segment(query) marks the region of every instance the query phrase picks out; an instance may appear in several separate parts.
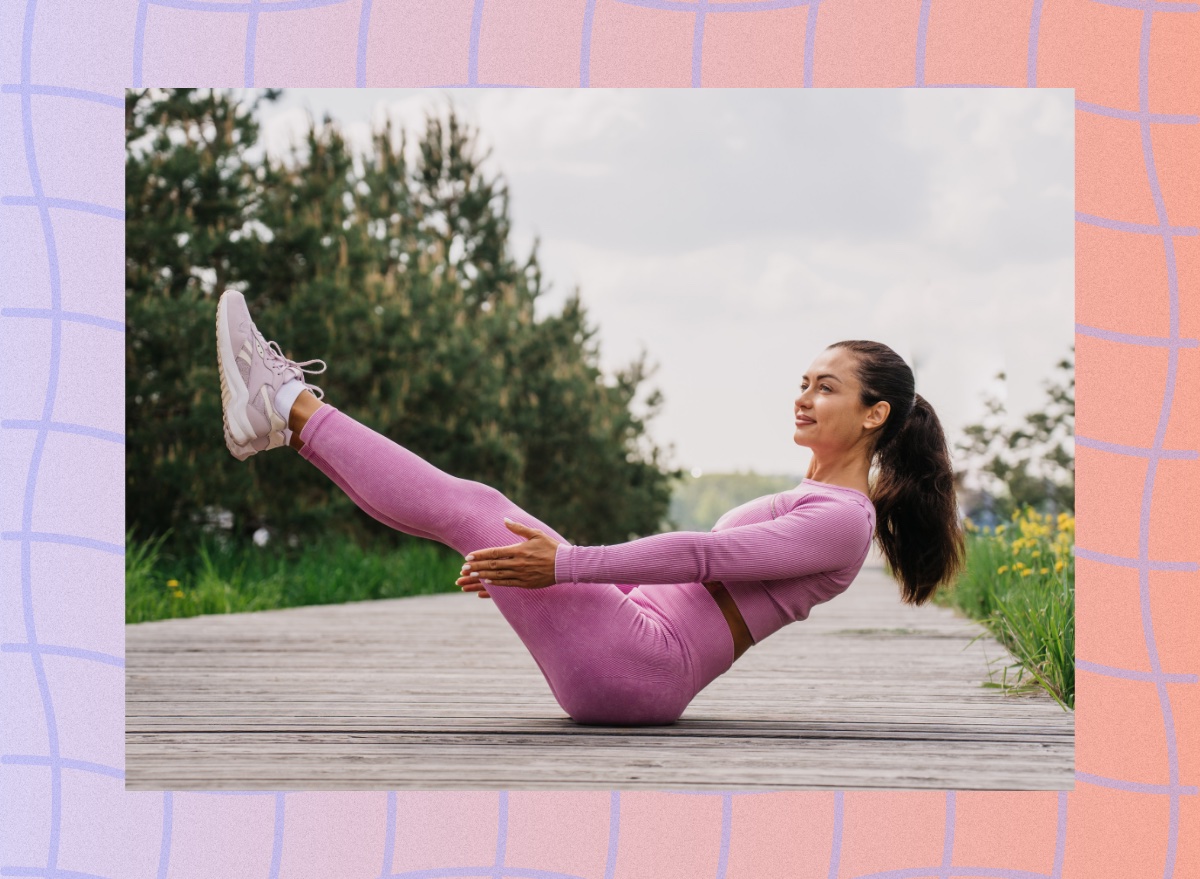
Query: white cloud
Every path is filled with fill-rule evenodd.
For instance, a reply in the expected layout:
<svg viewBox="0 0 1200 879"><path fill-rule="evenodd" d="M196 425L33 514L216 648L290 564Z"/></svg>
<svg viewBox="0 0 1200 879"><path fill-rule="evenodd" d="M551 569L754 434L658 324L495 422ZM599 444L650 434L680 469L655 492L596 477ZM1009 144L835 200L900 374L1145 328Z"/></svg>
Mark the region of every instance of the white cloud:
<svg viewBox="0 0 1200 879"><path fill-rule="evenodd" d="M602 135L617 128L642 129L644 117L644 99L636 90L568 89L518 90L488 90L479 97L475 115L479 125L497 145L502 145L510 162L519 163L556 155L592 143Z"/></svg>
<svg viewBox="0 0 1200 879"><path fill-rule="evenodd" d="M514 251L523 258L538 234L543 271L552 291L539 303L539 314L556 309L576 284L599 333L603 366L610 371L627 363L644 347L661 369L649 384L663 388L667 406L650 428L659 442L675 444L679 465L714 470L802 471L808 452L792 445L790 413L798 377L823 347L841 338L876 338L918 365L918 390L934 403L951 435L982 413L981 394L998 368L1007 370L1010 411L1020 416L1042 402L1041 384L1073 339L1073 112L1070 90L595 90L484 90L289 93L264 127L264 136L277 141L306 119L299 104L310 99L317 117L330 105L356 144L387 115L406 125L413 147L427 109L456 105L493 151L488 168L510 180Z"/></svg>

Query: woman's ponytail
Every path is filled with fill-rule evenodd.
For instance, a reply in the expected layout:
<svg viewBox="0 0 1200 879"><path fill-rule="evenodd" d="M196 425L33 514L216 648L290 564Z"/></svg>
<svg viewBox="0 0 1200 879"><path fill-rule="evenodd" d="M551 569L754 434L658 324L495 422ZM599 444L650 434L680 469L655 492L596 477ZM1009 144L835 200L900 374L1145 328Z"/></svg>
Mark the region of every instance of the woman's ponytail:
<svg viewBox="0 0 1200 879"><path fill-rule="evenodd" d="M829 346L847 348L857 354L862 404L869 406L886 399L891 408L870 455L879 468L870 488L876 514L876 541L900 587L904 603L923 605L941 584L953 582L965 564L965 540L959 521L950 454L942 426L930 403L915 392L911 369L891 348L876 342L852 341Z"/></svg>
<svg viewBox="0 0 1200 879"><path fill-rule="evenodd" d="M889 441L877 450L878 470L872 492L876 511L877 539L882 552L901 585L903 601L916 605L924 604L942 582L952 582L964 565L965 543L959 522L952 466L943 430L931 404L918 394L907 418Z"/></svg>

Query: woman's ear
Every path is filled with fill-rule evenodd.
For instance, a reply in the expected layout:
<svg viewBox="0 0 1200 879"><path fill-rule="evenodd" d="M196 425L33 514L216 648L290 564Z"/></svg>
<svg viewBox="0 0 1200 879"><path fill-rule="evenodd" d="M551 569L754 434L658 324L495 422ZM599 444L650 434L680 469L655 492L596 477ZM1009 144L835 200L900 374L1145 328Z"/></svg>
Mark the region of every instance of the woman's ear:
<svg viewBox="0 0 1200 879"><path fill-rule="evenodd" d="M879 401L870 408L864 422L864 429L873 430L881 426L886 420L890 412L890 404L886 401Z"/></svg>

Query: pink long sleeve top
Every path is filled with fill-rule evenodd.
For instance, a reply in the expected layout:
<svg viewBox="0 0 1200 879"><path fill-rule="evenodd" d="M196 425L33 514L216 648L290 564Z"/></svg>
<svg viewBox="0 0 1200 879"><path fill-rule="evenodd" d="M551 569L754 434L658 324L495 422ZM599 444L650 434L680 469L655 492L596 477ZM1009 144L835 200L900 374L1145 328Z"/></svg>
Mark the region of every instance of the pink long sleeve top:
<svg viewBox="0 0 1200 879"><path fill-rule="evenodd" d="M792 621L806 619L812 607L841 594L855 578L867 556L875 526L875 511L871 500L861 491L806 479L796 488L746 502L723 515L709 532L674 532L654 535L617 545L587 546L559 545L555 561L556 582L672 583L718 580L725 584L756 643Z"/></svg>

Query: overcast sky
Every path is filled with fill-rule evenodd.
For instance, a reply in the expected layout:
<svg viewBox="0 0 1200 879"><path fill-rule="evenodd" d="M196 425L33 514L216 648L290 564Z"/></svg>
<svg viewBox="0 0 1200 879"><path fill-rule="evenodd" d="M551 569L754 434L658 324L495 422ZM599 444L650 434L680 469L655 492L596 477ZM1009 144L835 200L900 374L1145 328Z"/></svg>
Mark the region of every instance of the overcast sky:
<svg viewBox="0 0 1200 879"><path fill-rule="evenodd" d="M508 178L517 258L527 256L535 234L548 291L537 312L555 312L576 285L598 331L603 369L610 372L645 350L658 371L647 384L662 389L666 406L649 427L655 442L675 449L666 464L697 470L804 474L810 452L793 444L793 402L801 375L826 345L845 338L886 342L917 369L917 390L934 404L952 441L983 412L981 396L998 370L1008 372L1005 393L1013 422L1043 403L1042 383L1073 344L1073 106L1069 89L606 90L598 89L293 90L262 110L264 143L277 154L315 119L328 112L357 144L367 145L371 127L388 114L416 134L427 110L453 106L476 127L492 154L488 167Z"/></svg>

